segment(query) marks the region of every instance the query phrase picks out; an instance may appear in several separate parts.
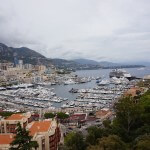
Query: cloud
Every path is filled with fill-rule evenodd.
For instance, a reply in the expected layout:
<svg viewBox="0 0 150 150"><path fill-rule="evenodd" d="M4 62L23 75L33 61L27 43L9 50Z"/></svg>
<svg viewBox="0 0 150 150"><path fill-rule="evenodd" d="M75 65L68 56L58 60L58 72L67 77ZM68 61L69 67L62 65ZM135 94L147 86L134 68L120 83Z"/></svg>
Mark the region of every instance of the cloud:
<svg viewBox="0 0 150 150"><path fill-rule="evenodd" d="M19 47L22 46L26 46L35 50L41 53L47 57L72 59L77 58L86 58L98 60L100 59L119 62L126 61L136 61L137 59L141 61L149 61L150 49L150 0L86 0L36 0L0 0L0 41L11 46Z"/></svg>

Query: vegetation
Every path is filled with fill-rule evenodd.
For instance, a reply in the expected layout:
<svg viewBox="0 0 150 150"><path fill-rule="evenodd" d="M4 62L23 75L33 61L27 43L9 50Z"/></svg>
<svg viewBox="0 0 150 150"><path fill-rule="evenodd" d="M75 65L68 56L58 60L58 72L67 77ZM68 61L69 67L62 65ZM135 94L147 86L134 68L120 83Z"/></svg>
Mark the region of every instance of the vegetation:
<svg viewBox="0 0 150 150"><path fill-rule="evenodd" d="M51 113L45 113L44 116L46 119L50 118L54 118L55 116L55 114Z"/></svg>
<svg viewBox="0 0 150 150"><path fill-rule="evenodd" d="M88 134L86 138L86 143L89 145L94 145L98 143L98 139L103 137L104 134L103 129L93 126L91 127L89 127L88 130Z"/></svg>
<svg viewBox="0 0 150 150"><path fill-rule="evenodd" d="M24 111L18 112L14 112L2 111L1 113L0 111L0 116L4 117L5 118L6 118L12 115L12 114L25 113Z"/></svg>
<svg viewBox="0 0 150 150"><path fill-rule="evenodd" d="M150 88L150 80L145 80L138 82L137 86L138 85L140 87L145 87Z"/></svg>
<svg viewBox="0 0 150 150"><path fill-rule="evenodd" d="M10 150L32 150L33 148L36 149L38 148L38 143L35 141L30 140L32 139L32 136L29 135L29 131L28 131L24 128L22 128L20 123L17 124L17 127L16 131L17 131L15 138L14 136L14 140L11 144L11 146Z"/></svg>
<svg viewBox="0 0 150 150"><path fill-rule="evenodd" d="M116 114L116 116L112 122L109 120L105 120L103 123L103 127L99 128L95 126L88 128L88 133L84 140L81 138L77 144L74 140L78 140L74 137L76 133L71 133L74 135L69 135L69 141L68 139L68 135L65 140L69 142L65 142L65 146L71 150L77 150L73 147L77 147L80 142L84 145L86 145L86 149L89 150L150 150L150 91L149 89L146 93L137 97L123 97L114 105L114 109ZM67 144L71 141L72 141L73 139L72 145L74 142L73 146Z"/></svg>
<svg viewBox="0 0 150 150"><path fill-rule="evenodd" d="M65 149L68 150L85 150L86 147L83 135L81 134L83 133L78 132L74 133L76 132L72 132L68 134L65 139L65 147L66 145Z"/></svg>
<svg viewBox="0 0 150 150"><path fill-rule="evenodd" d="M5 117L11 116L11 115L15 113L12 112L0 112L0 116Z"/></svg>
<svg viewBox="0 0 150 150"><path fill-rule="evenodd" d="M69 117L69 115L65 113L61 112L58 112L57 114L57 118L60 119L65 119Z"/></svg>
<svg viewBox="0 0 150 150"><path fill-rule="evenodd" d="M150 148L150 135L143 135L139 137L135 140L135 144L134 149L139 150L149 150Z"/></svg>
<svg viewBox="0 0 150 150"><path fill-rule="evenodd" d="M99 149L104 150L126 150L126 144L120 139L121 138L115 135L108 135L110 136L101 138L96 146L91 146L87 149L90 150L101 150Z"/></svg>
<svg viewBox="0 0 150 150"><path fill-rule="evenodd" d="M46 119L50 118L54 118L56 115L58 119L63 120L69 117L69 115L65 113L61 112L56 113L58 114L50 113L45 113L44 116Z"/></svg>
<svg viewBox="0 0 150 150"><path fill-rule="evenodd" d="M57 70L56 73L59 74L70 74L71 72L71 71L64 69L66 70L64 70L60 69L62 70Z"/></svg>

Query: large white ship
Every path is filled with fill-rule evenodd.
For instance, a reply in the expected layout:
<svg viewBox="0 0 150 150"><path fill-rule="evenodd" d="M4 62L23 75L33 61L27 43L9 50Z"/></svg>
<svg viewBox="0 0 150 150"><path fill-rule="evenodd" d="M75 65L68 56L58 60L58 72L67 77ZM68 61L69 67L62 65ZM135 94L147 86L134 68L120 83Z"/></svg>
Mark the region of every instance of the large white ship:
<svg viewBox="0 0 150 150"><path fill-rule="evenodd" d="M131 80L136 79L136 77L135 76L131 76L131 74L127 72L125 71L127 70L119 69L115 69L111 71L109 75L110 78L114 77L119 78L128 78L126 79Z"/></svg>

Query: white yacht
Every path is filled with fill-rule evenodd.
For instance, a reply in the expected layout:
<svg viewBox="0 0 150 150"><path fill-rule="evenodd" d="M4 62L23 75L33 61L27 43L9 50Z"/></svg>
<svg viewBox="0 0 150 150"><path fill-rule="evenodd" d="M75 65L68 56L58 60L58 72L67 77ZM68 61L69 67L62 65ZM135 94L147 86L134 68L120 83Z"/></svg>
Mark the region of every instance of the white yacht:
<svg viewBox="0 0 150 150"><path fill-rule="evenodd" d="M106 80L103 80L99 83L97 84L100 86L102 86L110 84L110 81L105 79Z"/></svg>
<svg viewBox="0 0 150 150"><path fill-rule="evenodd" d="M70 79L66 81L65 80L64 85L76 84L74 83L76 82L71 79Z"/></svg>
<svg viewBox="0 0 150 150"><path fill-rule="evenodd" d="M114 77L119 78L124 77L128 79L130 79L132 77L131 74L126 72L126 70L122 69L115 69L111 71L109 75L110 78Z"/></svg>

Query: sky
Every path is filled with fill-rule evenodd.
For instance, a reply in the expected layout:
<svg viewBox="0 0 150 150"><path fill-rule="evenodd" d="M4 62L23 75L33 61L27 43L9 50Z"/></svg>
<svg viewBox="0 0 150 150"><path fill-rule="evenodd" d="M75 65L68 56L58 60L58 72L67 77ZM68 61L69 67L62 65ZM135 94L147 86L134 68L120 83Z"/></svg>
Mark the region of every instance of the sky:
<svg viewBox="0 0 150 150"><path fill-rule="evenodd" d="M100 61L125 62L148 61L150 62L150 0L0 0L0 42L14 47L27 47L39 52L49 58L59 58L70 59L85 58Z"/></svg>

